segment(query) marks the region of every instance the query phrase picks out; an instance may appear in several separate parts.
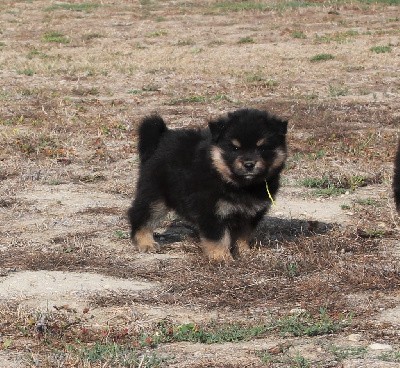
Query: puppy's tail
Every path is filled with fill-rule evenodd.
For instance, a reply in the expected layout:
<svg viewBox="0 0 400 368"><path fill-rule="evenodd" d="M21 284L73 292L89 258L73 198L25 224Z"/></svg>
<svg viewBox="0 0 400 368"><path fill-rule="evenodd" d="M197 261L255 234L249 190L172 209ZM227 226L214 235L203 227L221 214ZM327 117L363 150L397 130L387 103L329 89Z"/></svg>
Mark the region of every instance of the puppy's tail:
<svg viewBox="0 0 400 368"><path fill-rule="evenodd" d="M152 115L144 118L139 128L139 144L138 146L140 161L142 163L146 161L153 155L157 148L159 144L161 137L167 130L166 124L162 118L158 115Z"/></svg>

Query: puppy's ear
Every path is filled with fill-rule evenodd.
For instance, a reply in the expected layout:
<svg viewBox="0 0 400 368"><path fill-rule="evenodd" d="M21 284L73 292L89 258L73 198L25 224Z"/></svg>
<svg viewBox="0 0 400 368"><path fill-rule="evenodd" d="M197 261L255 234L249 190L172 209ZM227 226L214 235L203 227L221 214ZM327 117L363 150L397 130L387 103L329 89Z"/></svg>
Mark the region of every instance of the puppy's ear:
<svg viewBox="0 0 400 368"><path fill-rule="evenodd" d="M278 125L279 129L278 129L280 134L282 135L286 135L287 131L288 121L286 120L282 120L278 119Z"/></svg>
<svg viewBox="0 0 400 368"><path fill-rule="evenodd" d="M228 123L228 119L226 118L220 118L216 120L209 121L208 125L211 133L212 139L213 142L217 142L227 127Z"/></svg>
<svg viewBox="0 0 400 368"><path fill-rule="evenodd" d="M273 128L277 131L278 134L282 135L286 135L287 131L288 121L286 120L281 120L280 118L274 117L272 119L272 124Z"/></svg>

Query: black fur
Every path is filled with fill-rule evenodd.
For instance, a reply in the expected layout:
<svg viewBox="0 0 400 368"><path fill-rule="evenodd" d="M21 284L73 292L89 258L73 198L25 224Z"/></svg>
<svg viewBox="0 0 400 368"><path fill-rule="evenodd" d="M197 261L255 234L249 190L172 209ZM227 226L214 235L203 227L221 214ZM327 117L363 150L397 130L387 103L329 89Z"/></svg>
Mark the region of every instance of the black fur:
<svg viewBox="0 0 400 368"><path fill-rule="evenodd" d="M395 158L394 169L393 186L394 198L396 206L397 211L400 212L400 140L399 140L396 157Z"/></svg>
<svg viewBox="0 0 400 368"><path fill-rule="evenodd" d="M160 139L162 135L167 129L165 123L161 117L155 115L146 118L143 120L139 130L139 143L138 147L141 163L143 163L149 158L153 155L158 146Z"/></svg>
<svg viewBox="0 0 400 368"><path fill-rule="evenodd" d="M277 193L279 186L279 179L286 157L286 138L287 122L260 110L252 109L240 109L217 120L209 122L209 129L202 130L188 129L169 130L160 116L152 116L144 119L139 130L139 150L141 166L137 187L136 198L128 212L131 228L131 235L133 239L144 229L153 229L163 206L176 211L181 217L191 222L198 228L201 238L217 244L215 250L218 251L219 244L225 233L229 235L231 252L235 252L236 240L249 237L271 204L267 193L266 184L273 197Z"/></svg>

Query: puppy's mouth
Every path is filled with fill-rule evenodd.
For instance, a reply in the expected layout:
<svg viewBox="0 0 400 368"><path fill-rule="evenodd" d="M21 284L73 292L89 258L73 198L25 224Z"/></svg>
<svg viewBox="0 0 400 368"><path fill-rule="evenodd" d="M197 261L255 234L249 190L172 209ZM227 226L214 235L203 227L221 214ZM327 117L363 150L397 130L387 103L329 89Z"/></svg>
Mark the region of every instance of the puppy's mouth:
<svg viewBox="0 0 400 368"><path fill-rule="evenodd" d="M262 176L260 172L239 172L241 173L236 173L236 178L244 184L248 183L249 184L256 182L258 182Z"/></svg>

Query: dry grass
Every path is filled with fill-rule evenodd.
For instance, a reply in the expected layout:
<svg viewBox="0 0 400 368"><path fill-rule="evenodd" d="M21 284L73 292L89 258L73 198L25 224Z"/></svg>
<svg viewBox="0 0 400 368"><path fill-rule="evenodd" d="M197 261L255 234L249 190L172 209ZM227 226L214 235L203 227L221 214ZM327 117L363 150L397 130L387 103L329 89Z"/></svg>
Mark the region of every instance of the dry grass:
<svg viewBox="0 0 400 368"><path fill-rule="evenodd" d="M371 339L398 344L392 334L396 326L388 324L383 328L375 319L379 311L396 305L400 282L398 250L399 226L391 197L392 163L399 130L398 31L398 3L359 1L309 1L306 7L297 2L221 1L194 2L118 1L49 3L43 0L27 1L8 0L0 4L0 21L4 25L0 42L0 64L2 83L0 90L0 277L22 270L54 270L96 272L105 275L159 282L159 289L136 293L112 292L90 296L92 310L123 309L126 320L101 323L88 312L58 306L46 314L45 331L40 328L41 313L6 301L0 307L0 350L22 354L25 366L160 366L173 364L173 360L164 361L163 347L131 346L149 332L155 333L159 319L141 315L132 319L124 308L160 309L173 313L185 309L192 317L204 313L204 329L213 313L220 321L254 328L261 321L283 318L294 308L304 308L315 317L323 307L333 320L351 313L353 322L335 335L358 332ZM125 212L133 196L137 169L136 128L142 116L158 110L173 127L204 126L208 117L242 106L265 108L289 120L289 158L282 184L297 189L298 196L313 201L329 201L327 194L321 199L298 183L328 177L330 185L361 195L358 201L345 204L351 218L345 226L300 218L268 219L259 232L253 253L225 268L209 264L202 258L191 229L179 225L172 233L157 236L163 243L161 253L151 261L138 254L129 242ZM222 345L223 354L255 367L264 364L258 355ZM194 344L176 345L176 366L193 357ZM190 366L244 366L221 358L208 359L203 357ZM323 367L334 366L334 359L323 345L324 356L309 358ZM92 361L87 357L100 342L101 359ZM267 364L272 367L282 367L286 351ZM312 62L313 55L333 55L328 61ZM257 337L261 341L281 338L276 330L270 335ZM390 47L390 52L375 52L377 45ZM297 363L291 355L286 365Z"/></svg>
<svg viewBox="0 0 400 368"><path fill-rule="evenodd" d="M385 291L389 293L397 289L399 278L399 263L390 257L386 258L379 254L379 241L372 239L366 239L335 231L327 234L313 237L300 237L294 241L282 242L280 250L266 249L255 250L252 256L239 260L229 267L217 267L196 258L191 263L172 261L159 263L150 268L146 265L143 269L136 266L135 274L150 280L163 281L164 289L151 292L144 292L136 296L111 296L112 304L117 303L145 302L151 304L190 305L207 309L220 308L236 311L263 308L278 308L284 313L295 306L299 306L318 309L324 307L337 314L344 308L358 313L358 307L361 308L360 313L371 312L358 306L346 305L347 295L356 290L360 292ZM95 302L105 306L108 302L108 297L100 296Z"/></svg>

